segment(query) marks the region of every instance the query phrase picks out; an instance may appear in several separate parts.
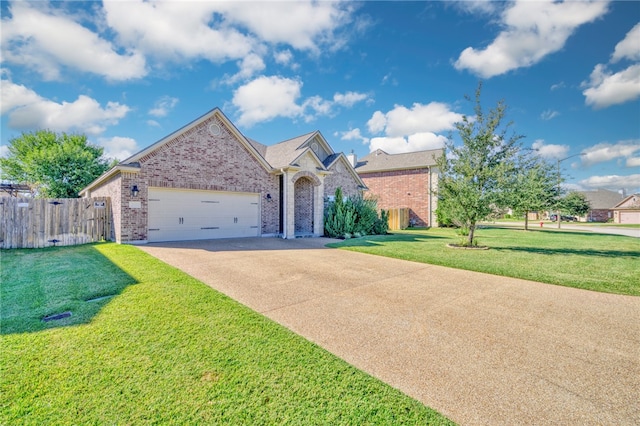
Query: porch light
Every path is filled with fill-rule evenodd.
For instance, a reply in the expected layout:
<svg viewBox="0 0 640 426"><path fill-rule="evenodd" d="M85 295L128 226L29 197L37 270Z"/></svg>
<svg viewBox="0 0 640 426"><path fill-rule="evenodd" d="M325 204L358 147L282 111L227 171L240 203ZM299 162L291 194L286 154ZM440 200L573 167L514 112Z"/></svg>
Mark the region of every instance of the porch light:
<svg viewBox="0 0 640 426"><path fill-rule="evenodd" d="M266 200L268 201L272 201L272 197L270 193L267 193L266 196Z"/></svg>
<svg viewBox="0 0 640 426"><path fill-rule="evenodd" d="M131 188L131 194L133 197L137 197L139 193L139 191L138 186L134 184Z"/></svg>

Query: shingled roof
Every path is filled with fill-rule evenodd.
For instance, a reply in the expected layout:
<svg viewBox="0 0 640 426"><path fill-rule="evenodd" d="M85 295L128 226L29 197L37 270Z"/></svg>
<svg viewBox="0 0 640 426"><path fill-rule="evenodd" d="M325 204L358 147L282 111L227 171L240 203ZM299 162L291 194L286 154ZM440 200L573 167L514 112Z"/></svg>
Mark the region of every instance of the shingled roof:
<svg viewBox="0 0 640 426"><path fill-rule="evenodd" d="M355 168L358 173L362 173L384 171L409 169L426 168L436 165L436 159L445 153L443 149L439 149L397 154L389 154L379 148L377 150L369 154L358 161Z"/></svg>
<svg viewBox="0 0 640 426"><path fill-rule="evenodd" d="M272 167L277 168L288 166L303 152L306 147L300 148L303 144L318 132L312 132L307 134L303 135L266 147L266 153L264 156L265 159Z"/></svg>
<svg viewBox="0 0 640 426"><path fill-rule="evenodd" d="M620 193L603 189L599 189L595 191L578 191L585 196L589 203L592 210L604 210L611 209L623 200L623 197Z"/></svg>

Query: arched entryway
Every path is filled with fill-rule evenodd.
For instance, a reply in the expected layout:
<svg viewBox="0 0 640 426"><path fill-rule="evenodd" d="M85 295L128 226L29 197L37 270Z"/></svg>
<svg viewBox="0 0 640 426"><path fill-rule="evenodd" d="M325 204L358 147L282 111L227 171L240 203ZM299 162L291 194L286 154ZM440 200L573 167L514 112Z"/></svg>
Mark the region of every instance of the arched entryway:
<svg viewBox="0 0 640 426"><path fill-rule="evenodd" d="M314 224L313 220L314 214L314 183L309 177L300 177L294 184L294 214L295 232L296 236L313 235L314 229Z"/></svg>

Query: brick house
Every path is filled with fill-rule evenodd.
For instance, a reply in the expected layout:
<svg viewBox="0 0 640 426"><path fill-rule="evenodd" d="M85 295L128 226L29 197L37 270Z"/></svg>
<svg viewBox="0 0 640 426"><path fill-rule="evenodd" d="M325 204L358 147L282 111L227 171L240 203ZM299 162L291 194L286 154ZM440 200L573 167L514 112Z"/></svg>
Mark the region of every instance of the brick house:
<svg viewBox="0 0 640 426"><path fill-rule="evenodd" d="M398 154L389 154L379 149L356 161L355 154L349 154L350 159L355 166L357 172L368 189L364 194L374 196L378 201L378 207L385 210L403 208L409 208L409 220L410 226L422 227L429 226L437 226L435 211L437 207L437 197L436 192L438 181L438 171L435 163L437 158L444 153L444 149L430 150Z"/></svg>
<svg viewBox="0 0 640 426"><path fill-rule="evenodd" d="M589 203L590 209L588 213L583 217L578 218L580 221L595 222L607 222L613 218L613 207L615 206L623 200L623 196L618 192L603 189L599 189L594 191L578 191L583 194Z"/></svg>
<svg viewBox="0 0 640 426"><path fill-rule="evenodd" d="M614 223L623 224L640 224L640 192L627 197L620 201L617 205L613 207Z"/></svg>
<svg viewBox="0 0 640 426"><path fill-rule="evenodd" d="M324 200L340 185L346 195L356 195L366 187L344 154L334 152L320 132L316 131L270 146L266 146L245 137L219 109L211 111L115 166L80 192L81 197L107 196L111 198L114 241L122 243L135 243L258 236L279 236L285 238L323 235Z"/></svg>

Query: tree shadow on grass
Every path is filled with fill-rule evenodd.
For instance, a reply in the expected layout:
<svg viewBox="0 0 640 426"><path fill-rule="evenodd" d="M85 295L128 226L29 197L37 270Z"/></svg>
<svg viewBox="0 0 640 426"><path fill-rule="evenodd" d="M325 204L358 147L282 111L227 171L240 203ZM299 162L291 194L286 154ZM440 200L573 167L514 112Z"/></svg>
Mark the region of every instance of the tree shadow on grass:
<svg viewBox="0 0 640 426"><path fill-rule="evenodd" d="M79 246L53 247L42 249L29 249L3 250L0 328L0 334L6 335L16 333L35 332L47 329L87 324L110 302L131 284L135 284L136 280L109 260L96 249L93 244Z"/></svg>
<svg viewBox="0 0 640 426"><path fill-rule="evenodd" d="M563 248L559 249L535 247L492 247L492 250L499 251L525 252L530 253L553 256L560 255L574 255L600 257L607 257L618 258L622 257L629 258L638 258L640 261L640 252L616 250L599 250L594 248L582 249Z"/></svg>
<svg viewBox="0 0 640 426"><path fill-rule="evenodd" d="M446 237L430 235L395 234L388 234L386 235L366 236L364 237L354 238L335 243L328 244L327 247L335 248L356 247L374 247L384 245L385 243L396 242L424 242L432 240L441 239L447 240L451 238Z"/></svg>

